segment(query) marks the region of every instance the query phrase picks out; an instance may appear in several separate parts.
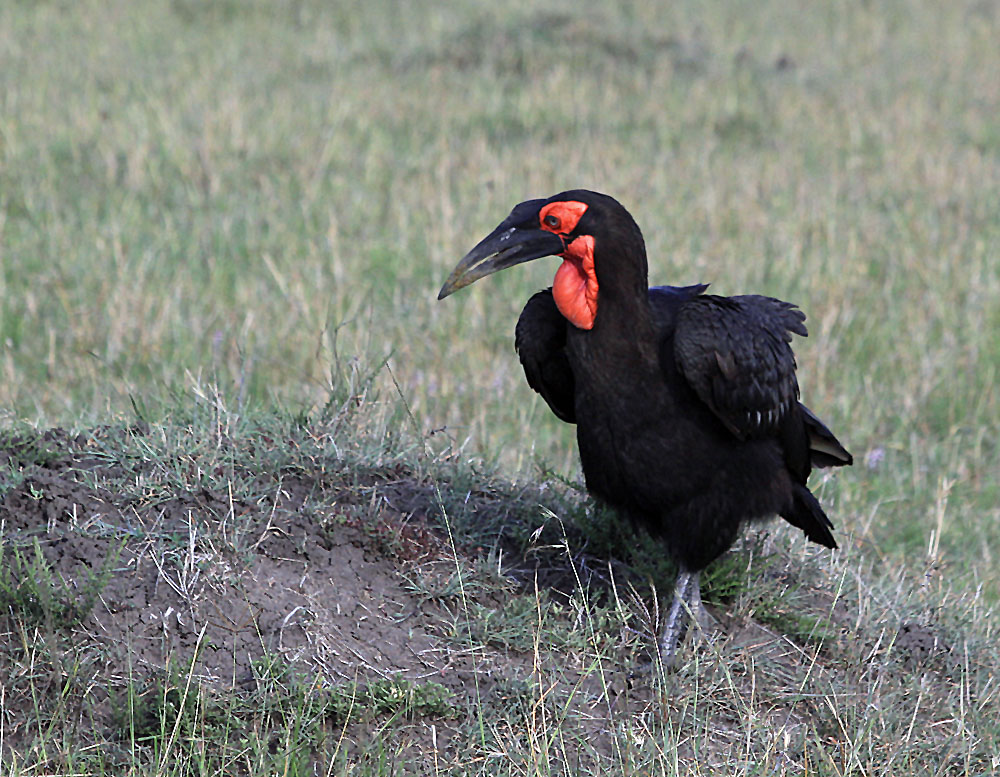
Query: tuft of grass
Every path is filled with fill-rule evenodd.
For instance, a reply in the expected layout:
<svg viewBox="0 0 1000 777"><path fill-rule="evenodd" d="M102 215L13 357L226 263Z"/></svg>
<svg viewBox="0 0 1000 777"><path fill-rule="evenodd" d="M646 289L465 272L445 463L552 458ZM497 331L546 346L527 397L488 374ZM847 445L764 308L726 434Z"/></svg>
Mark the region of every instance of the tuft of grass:
<svg viewBox="0 0 1000 777"><path fill-rule="evenodd" d="M266 720L275 731L293 731L303 744L313 742L323 727L389 716L407 720L423 717L446 719L455 717L454 693L434 681L417 682L398 676L363 683L353 682L324 688L278 657L268 657L255 663L251 691L239 696L221 699L205 685L192 685L188 680L190 670L183 672L174 671L128 685L114 698L112 724L118 740L158 751L175 735L190 737L194 735L226 743L237 720Z"/></svg>

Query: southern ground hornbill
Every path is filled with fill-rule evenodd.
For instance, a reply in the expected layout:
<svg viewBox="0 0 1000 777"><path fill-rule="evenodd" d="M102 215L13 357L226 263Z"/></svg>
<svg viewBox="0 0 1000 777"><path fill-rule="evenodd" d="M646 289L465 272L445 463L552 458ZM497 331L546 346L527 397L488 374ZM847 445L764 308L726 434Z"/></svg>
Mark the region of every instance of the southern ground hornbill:
<svg viewBox="0 0 1000 777"><path fill-rule="evenodd" d="M517 204L507 218L462 259L440 291L439 300L493 272L544 256L562 257L552 286L529 298L515 329L515 345L528 382L561 420L575 424L587 491L660 539L679 568L674 599L660 638L660 654L665 664L672 663L688 612L702 616L698 578L700 571L732 545L743 523L778 514L819 544L836 549L831 522L805 483L812 468L851 464L852 458L826 426L799 401L791 334L806 335L803 313L790 303L758 295L727 297L705 294L706 285L648 288L646 250L640 229L625 208L611 197L584 189Z"/></svg>

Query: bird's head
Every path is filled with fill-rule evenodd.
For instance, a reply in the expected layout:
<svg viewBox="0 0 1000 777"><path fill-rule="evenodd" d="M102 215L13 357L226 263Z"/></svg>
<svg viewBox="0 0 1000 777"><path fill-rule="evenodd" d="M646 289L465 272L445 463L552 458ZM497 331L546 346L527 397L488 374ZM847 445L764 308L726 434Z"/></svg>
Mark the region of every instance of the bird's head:
<svg viewBox="0 0 1000 777"><path fill-rule="evenodd" d="M610 196L586 190L572 190L544 199L529 200L516 205L508 216L459 262L439 292L439 300L485 276L515 265L546 256L558 256L564 259L554 278L552 290L557 307L566 319L579 329L592 329L597 313L599 292L603 295L611 286L620 287L629 280L645 296L646 272L645 251L641 233L628 211ZM595 262L595 251L601 257Z"/></svg>

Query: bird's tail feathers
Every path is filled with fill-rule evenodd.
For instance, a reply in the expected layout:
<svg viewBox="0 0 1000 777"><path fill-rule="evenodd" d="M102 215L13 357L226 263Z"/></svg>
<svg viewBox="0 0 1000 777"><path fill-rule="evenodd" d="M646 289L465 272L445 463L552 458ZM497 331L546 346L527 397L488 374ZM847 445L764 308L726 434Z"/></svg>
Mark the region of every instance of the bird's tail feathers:
<svg viewBox="0 0 1000 777"><path fill-rule="evenodd" d="M835 550L838 546L832 534L833 524L811 492L805 486L796 483L793 487L793 503L790 510L781 513L781 517L794 526L801 529L811 541Z"/></svg>
<svg viewBox="0 0 1000 777"><path fill-rule="evenodd" d="M853 461L853 457L837 439L828 427L804 404L800 404L808 436L810 452L810 460L813 467L820 468L851 465Z"/></svg>

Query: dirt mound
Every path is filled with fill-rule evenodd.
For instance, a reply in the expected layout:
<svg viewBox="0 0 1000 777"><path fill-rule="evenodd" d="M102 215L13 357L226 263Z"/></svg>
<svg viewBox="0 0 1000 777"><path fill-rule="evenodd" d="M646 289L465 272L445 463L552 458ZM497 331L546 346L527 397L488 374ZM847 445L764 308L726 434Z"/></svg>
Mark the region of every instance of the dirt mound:
<svg viewBox="0 0 1000 777"><path fill-rule="evenodd" d="M76 436L57 430L40 435L7 436L0 451L11 472L0 507L4 563L10 571L0 593L5 614L0 614L0 638L16 644L18 629L33 616L70 635L74 646L87 646L92 660L76 670L89 672L91 690L78 702L103 736L114 736L116 692L127 686L150 688L172 673L219 692L251 690L259 683L262 667L281 660L321 687L379 682L433 682L454 692L475 681L484 694L492 686L492 664L503 655L507 673L524 662L498 651L456 651L453 636L442 635L442 609L409 584L400 570L420 568L416 576L446 577L457 562L442 537L418 518L433 507L422 501L432 490L395 472L366 480L385 484L386 496L379 496L377 486L366 487L367 505L358 505L356 478L342 487L302 474L280 475L275 482L258 486L255 501L205 487L165 496L149 461L109 458L101 441L111 430ZM6 743L16 746L30 739L34 711L30 686L9 685L4 704ZM408 507L405 513L391 507L396 501ZM128 480L128 490L109 487Z"/></svg>

